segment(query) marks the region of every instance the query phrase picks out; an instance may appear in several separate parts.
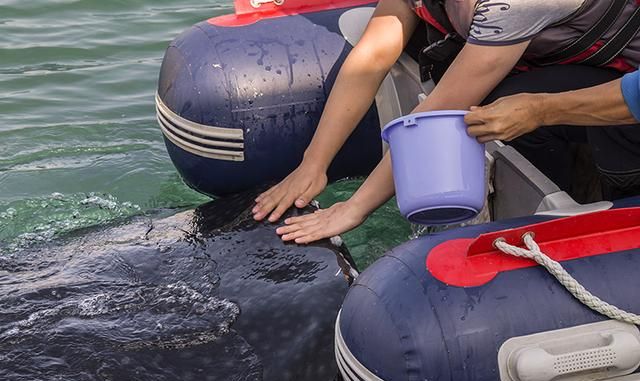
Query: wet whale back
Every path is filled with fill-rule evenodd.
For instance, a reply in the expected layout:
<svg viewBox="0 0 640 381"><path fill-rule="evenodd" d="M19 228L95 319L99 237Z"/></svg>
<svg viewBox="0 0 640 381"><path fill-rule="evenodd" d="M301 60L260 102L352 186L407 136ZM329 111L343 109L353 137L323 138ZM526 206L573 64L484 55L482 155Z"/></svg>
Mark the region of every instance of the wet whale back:
<svg viewBox="0 0 640 381"><path fill-rule="evenodd" d="M135 218L125 223L76 233L53 243L3 255L0 264L0 339L2 363L0 379L23 380L59 379L78 380L332 380L336 372L333 359L332 330L337 311L348 286L342 273L349 271L343 254L329 243L305 247L283 244L275 234L273 225L254 222L247 210L255 195L244 194L161 219Z"/></svg>

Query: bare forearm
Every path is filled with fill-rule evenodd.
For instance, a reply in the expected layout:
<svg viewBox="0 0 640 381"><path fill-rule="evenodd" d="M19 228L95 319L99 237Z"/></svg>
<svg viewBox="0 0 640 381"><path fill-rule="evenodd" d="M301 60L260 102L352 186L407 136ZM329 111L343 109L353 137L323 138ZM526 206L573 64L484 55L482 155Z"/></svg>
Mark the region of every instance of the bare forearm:
<svg viewBox="0 0 640 381"><path fill-rule="evenodd" d="M607 126L637 123L627 106L624 100L621 89L621 80L617 80L585 89L555 94L537 94L537 102L543 125L567 125L590 126Z"/></svg>
<svg viewBox="0 0 640 381"><path fill-rule="evenodd" d="M388 151L374 170L362 185L351 198L349 202L353 203L363 215L368 215L394 195L395 191L393 179L390 153Z"/></svg>
<svg viewBox="0 0 640 381"><path fill-rule="evenodd" d="M370 107L377 91L386 74L397 60L417 25L418 21L417 17L404 0L379 0L372 18L360 40L356 45L341 68L312 141L305 154L305 160L317 163L327 167L341 147Z"/></svg>
<svg viewBox="0 0 640 381"><path fill-rule="evenodd" d="M312 160L326 169L343 144L369 109L377 91L389 68L376 65L371 60L371 56L366 52L360 52L355 48L343 65L337 78L329 97L312 141L305 153L305 160Z"/></svg>

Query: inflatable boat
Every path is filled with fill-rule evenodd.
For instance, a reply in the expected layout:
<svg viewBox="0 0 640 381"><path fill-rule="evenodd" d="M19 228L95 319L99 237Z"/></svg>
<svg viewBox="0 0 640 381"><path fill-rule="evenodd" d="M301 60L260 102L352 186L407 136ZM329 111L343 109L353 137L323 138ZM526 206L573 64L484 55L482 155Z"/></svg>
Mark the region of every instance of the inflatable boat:
<svg viewBox="0 0 640 381"><path fill-rule="evenodd" d="M494 248L497 241L523 248L523 236L536 241L539 249L573 274L575 282L591 292L592 300L608 301L621 310L640 312L640 279L636 269L640 264L640 198L580 205L510 147L495 142L487 145L486 155L490 177L487 211L492 222L451 230L414 239L387 253L358 277L345 298L335 326L335 352L340 374L346 380L513 381L640 380L640 332L634 324L617 321L587 307L542 267L528 259L514 258ZM170 157L187 185L212 197L236 192L284 177L298 165L315 129L340 66L360 36L372 14L376 2L352 0L334 1L308 0L236 0L235 13L203 21L184 32L170 44L162 65L156 99L158 119ZM408 48L384 80L372 106L328 170L331 180L369 173L385 150L380 138L380 127L412 110L433 88L433 82L421 82L415 55Z"/></svg>
<svg viewBox="0 0 640 381"><path fill-rule="evenodd" d="M489 206L493 222L452 229L411 240L390 251L360 274L346 296L336 323L336 356L342 377L349 381L435 380L440 381L582 381L587 380L640 381L640 318L639 277L636 270L640 267L640 197L581 205L561 190L512 148L495 143L487 145L487 155L491 170ZM512 256L502 249L501 242L515 249L528 248L529 254L541 253L556 265Z"/></svg>
<svg viewBox="0 0 640 381"><path fill-rule="evenodd" d="M283 178L298 165L319 121L324 105L342 63L359 37L373 11L375 3L367 0L324 1L320 0L287 0L278 6L278 2L237 0L235 14L213 18L194 25L171 42L161 67L156 102L158 119L170 157L186 183L198 191L215 196L229 194ZM410 111L418 102L418 94L423 93L415 62L406 55L386 82L376 101L337 156L328 172L330 179L369 174L382 156L383 148L379 129L394 118ZM404 89L397 93L396 87Z"/></svg>
<svg viewBox="0 0 640 381"><path fill-rule="evenodd" d="M392 250L363 272L351 288L345 300L336 325L336 353L341 372L346 380L436 380L477 381L624 380L639 380L640 375L621 377L633 373L640 365L640 332L636 326L612 320L581 303L542 267L530 260L511 257L495 249L492 244L498 237L521 246L522 234L533 233L542 251L560 263L586 290L623 310L640 312L640 300L637 293L640 283L637 273L640 260L640 198L617 202L612 210L560 218L550 214L525 217L458 229L413 240Z"/></svg>

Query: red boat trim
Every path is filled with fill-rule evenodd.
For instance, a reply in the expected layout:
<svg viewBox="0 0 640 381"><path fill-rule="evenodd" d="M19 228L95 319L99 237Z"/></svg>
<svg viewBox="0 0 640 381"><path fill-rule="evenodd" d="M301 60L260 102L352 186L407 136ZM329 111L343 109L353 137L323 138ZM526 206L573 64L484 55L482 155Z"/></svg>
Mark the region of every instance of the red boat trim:
<svg viewBox="0 0 640 381"><path fill-rule="evenodd" d="M291 1L285 1L285 3L279 6L272 3L263 4L258 8L254 8L250 5L248 0L236 0L235 5L236 13L212 18L207 21L211 24L218 26L229 27L235 27L249 25L262 20L303 14L329 10L376 4L378 1L370 0L352 0L332 1L310 0L298 3Z"/></svg>
<svg viewBox="0 0 640 381"><path fill-rule="evenodd" d="M528 232L533 232L542 252L558 262L640 248L640 208L625 208L605 211L570 217L481 235L475 239L458 239L445 242L432 249L427 255L426 263L428 271L437 279L451 286L466 287L473 287L485 285L500 273L530 267L537 266L536 262L526 259L518 258L502 253L493 247L493 242L498 238L504 238L509 244L522 246L522 236Z"/></svg>

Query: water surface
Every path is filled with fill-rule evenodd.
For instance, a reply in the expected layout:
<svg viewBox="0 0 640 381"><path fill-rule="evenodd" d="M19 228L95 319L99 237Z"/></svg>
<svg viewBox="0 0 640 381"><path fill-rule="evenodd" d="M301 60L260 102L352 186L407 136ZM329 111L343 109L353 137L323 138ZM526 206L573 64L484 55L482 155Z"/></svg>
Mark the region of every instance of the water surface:
<svg viewBox="0 0 640 381"><path fill-rule="evenodd" d="M5 0L0 3L0 142L0 250L11 252L41 241L46 241L78 228L103 224L118 218L143 214L158 208L193 208L209 199L183 185L167 155L155 120L154 95L159 68L167 43L180 32L205 18L232 12L231 0L209 2L154 0L101 1L95 0ZM344 236L361 268L389 248L406 240L411 230L398 214L394 204L390 203L373 215L363 227ZM323 205L348 198L360 183L359 179L331 185L320 198Z"/></svg>

